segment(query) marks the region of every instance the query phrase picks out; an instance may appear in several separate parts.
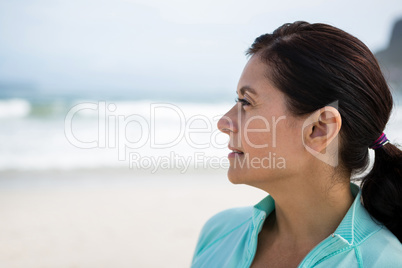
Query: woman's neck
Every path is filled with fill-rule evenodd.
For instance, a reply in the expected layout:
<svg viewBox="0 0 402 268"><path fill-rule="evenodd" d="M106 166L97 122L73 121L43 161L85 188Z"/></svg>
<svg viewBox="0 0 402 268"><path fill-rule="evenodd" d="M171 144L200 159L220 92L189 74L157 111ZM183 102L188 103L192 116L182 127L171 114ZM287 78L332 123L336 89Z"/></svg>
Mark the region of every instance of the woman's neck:
<svg viewBox="0 0 402 268"><path fill-rule="evenodd" d="M311 178L299 178L290 184L286 183L273 188L270 193L275 201L275 215L267 225L276 238L290 243L295 246L308 244L315 245L333 233L344 217L353 202L353 197L350 189L350 185L347 178L342 178L334 180L326 184L324 180L315 179ZM335 184L334 181L342 181Z"/></svg>

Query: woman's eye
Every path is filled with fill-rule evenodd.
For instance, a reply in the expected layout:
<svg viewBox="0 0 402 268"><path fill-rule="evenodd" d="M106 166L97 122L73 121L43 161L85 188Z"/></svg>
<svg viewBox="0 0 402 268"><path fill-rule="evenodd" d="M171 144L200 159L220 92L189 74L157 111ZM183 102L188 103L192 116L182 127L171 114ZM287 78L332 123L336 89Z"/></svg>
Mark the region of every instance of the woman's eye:
<svg viewBox="0 0 402 268"><path fill-rule="evenodd" d="M236 98L236 103L240 102L242 106L247 106L251 104L244 98L242 99L240 98Z"/></svg>

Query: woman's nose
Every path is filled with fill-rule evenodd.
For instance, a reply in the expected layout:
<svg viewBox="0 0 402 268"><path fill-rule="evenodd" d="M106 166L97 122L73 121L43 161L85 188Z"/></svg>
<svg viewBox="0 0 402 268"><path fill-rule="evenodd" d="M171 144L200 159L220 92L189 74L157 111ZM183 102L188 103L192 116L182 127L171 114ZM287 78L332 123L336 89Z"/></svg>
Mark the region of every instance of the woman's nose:
<svg viewBox="0 0 402 268"><path fill-rule="evenodd" d="M234 105L231 110L230 110L224 115L220 118L217 124L218 129L222 132L229 135L231 131L232 132L238 132L237 123L236 117L238 108L237 109L237 105Z"/></svg>

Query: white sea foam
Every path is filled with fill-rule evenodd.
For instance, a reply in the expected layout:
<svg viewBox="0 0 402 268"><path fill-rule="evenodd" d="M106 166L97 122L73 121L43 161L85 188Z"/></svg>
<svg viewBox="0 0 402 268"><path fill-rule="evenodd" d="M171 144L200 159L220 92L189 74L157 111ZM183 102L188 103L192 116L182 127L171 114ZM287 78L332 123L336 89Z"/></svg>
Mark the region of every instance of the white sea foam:
<svg viewBox="0 0 402 268"><path fill-rule="evenodd" d="M14 98L16 99L12 99L0 100L0 118L21 118L26 116L30 114L31 109L31 105L30 104L27 100Z"/></svg>

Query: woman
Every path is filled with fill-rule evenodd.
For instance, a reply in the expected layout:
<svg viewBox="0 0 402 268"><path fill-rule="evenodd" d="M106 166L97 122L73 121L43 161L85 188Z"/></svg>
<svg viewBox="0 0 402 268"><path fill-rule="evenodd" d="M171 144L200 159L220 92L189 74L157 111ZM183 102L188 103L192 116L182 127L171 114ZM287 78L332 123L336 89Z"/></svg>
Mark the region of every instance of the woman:
<svg viewBox="0 0 402 268"><path fill-rule="evenodd" d="M218 123L218 128L230 137L229 147L233 152L229 154L230 166L228 173L229 180L235 184L247 184L266 191L269 195L253 207L229 209L214 216L204 226L200 236L191 267L402 267L402 152L388 140L383 132L389 118L393 104L393 100L375 57L361 41L347 33L330 25L296 22L281 26L271 34L266 34L257 38L247 53L251 57L244 69L238 84L238 102ZM372 170L362 178L361 189L350 181L351 176L361 173L367 168L369 160L369 147L375 151L375 161Z"/></svg>

